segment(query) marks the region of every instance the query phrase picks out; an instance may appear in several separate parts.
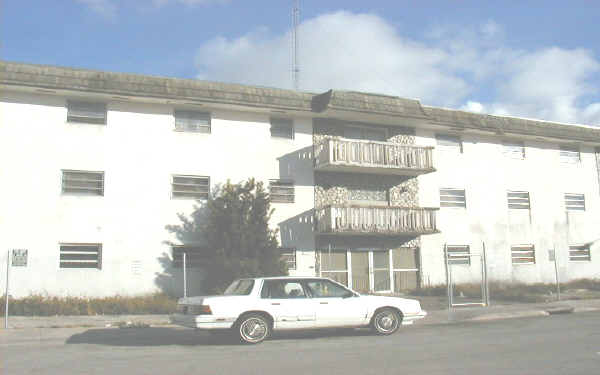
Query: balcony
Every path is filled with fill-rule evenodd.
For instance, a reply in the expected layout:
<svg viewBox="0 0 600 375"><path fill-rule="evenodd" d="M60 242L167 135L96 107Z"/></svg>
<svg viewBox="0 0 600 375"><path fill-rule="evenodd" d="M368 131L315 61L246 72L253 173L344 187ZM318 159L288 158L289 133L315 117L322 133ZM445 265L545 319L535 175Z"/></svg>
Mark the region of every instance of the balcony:
<svg viewBox="0 0 600 375"><path fill-rule="evenodd" d="M436 222L436 213L439 208L419 208L393 207L387 206L383 207L371 206L367 207L361 206L328 206L316 210L317 226L317 232L321 234L352 235L372 235L405 236L438 233Z"/></svg>
<svg viewBox="0 0 600 375"><path fill-rule="evenodd" d="M433 147L428 147L398 144L386 142L355 140L340 138L326 138L315 146L315 170L320 171L331 171L380 174L387 175L415 176L436 171L433 165Z"/></svg>

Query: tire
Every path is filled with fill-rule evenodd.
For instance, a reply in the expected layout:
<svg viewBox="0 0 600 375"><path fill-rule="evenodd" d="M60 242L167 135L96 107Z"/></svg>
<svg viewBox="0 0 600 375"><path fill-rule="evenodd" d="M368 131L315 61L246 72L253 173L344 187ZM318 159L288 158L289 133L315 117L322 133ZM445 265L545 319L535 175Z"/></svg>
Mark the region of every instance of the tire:
<svg viewBox="0 0 600 375"><path fill-rule="evenodd" d="M271 332L271 328L270 323L266 317L260 314L252 313L241 317L236 325L236 330L241 343L248 344L257 344L262 342L270 336Z"/></svg>
<svg viewBox="0 0 600 375"><path fill-rule="evenodd" d="M401 324L402 320L401 314L397 310L390 308L383 308L376 311L372 319L371 325L372 331L379 335L390 335L396 332L399 328Z"/></svg>

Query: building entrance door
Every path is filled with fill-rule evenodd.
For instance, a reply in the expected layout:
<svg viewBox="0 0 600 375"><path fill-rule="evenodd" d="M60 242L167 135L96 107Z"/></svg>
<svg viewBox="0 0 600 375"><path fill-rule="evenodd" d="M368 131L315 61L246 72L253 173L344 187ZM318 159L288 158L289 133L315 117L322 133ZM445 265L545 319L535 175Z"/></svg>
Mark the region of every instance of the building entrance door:
<svg viewBox="0 0 600 375"><path fill-rule="evenodd" d="M351 259L352 289L353 289L359 292L370 292L369 263L369 252L363 251L360 252L354 251L351 254Z"/></svg>

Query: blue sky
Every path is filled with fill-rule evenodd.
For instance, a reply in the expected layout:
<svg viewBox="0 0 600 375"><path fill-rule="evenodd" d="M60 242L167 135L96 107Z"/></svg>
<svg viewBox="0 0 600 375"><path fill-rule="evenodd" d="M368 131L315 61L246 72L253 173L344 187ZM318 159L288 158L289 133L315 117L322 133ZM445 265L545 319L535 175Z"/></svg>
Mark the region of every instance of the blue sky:
<svg viewBox="0 0 600 375"><path fill-rule="evenodd" d="M427 1L301 0L301 25L299 30L300 88L317 93L330 88L367 91L421 99L423 104L465 109L472 111L600 125L600 1ZM202 79L291 88L290 46L291 0L58 0L52 1L4 0L0 10L1 58L5 60L177 77Z"/></svg>

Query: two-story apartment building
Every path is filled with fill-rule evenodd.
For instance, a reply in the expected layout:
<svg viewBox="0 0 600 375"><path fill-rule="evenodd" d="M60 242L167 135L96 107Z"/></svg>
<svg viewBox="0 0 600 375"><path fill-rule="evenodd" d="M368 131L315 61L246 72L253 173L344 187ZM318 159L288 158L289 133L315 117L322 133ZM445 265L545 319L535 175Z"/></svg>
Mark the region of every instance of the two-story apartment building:
<svg viewBox="0 0 600 375"><path fill-rule="evenodd" d="M394 292L446 282L446 253L451 254L455 281L471 281L480 276L480 267L467 255L486 253L489 279L530 282L552 282L555 268L548 251L555 250L562 280L600 277L600 159L600 128L486 115L424 106L418 101L367 93L331 91L321 94L240 85L4 62L0 64L0 151L2 155L0 207L0 259L6 260L7 249L28 249L29 265L11 269L11 293L16 297L38 292L53 295L123 295L182 290L181 253L188 254L188 290L193 295L201 285L202 272L194 260L202 242L193 234L179 229L180 215L190 215L220 183L255 178L268 186L275 210L270 224L279 230L282 253L288 261L291 274L328 276L361 291Z"/></svg>

